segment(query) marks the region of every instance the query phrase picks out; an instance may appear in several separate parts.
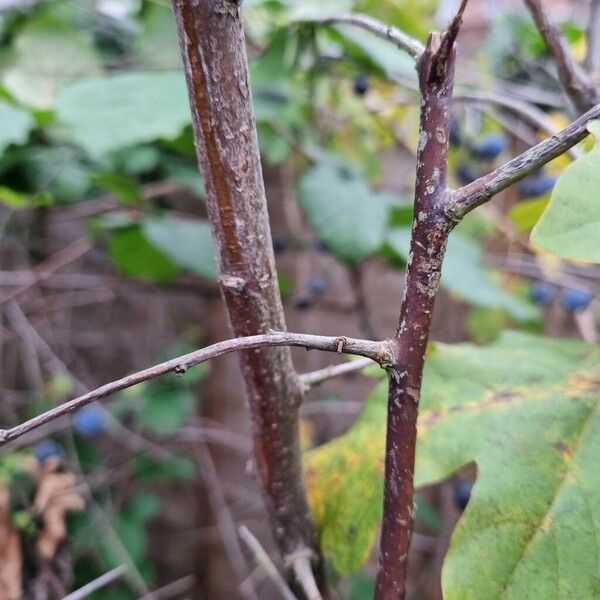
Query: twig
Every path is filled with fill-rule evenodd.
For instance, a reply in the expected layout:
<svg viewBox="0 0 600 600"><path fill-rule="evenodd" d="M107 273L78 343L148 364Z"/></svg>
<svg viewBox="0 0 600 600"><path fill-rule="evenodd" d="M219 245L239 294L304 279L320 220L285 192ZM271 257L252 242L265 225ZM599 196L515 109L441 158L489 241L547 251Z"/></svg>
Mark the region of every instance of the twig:
<svg viewBox="0 0 600 600"><path fill-rule="evenodd" d="M91 245L87 238L83 237L76 240L50 257L34 269L34 275L31 281L16 289L11 291L0 299L0 305L19 296L35 284L48 278L56 271L70 264L79 258L91 249Z"/></svg>
<svg viewBox="0 0 600 600"><path fill-rule="evenodd" d="M357 372L373 364L373 362L369 357L356 360L335 365L331 365L322 369L301 375L300 378L305 387L309 389L333 378Z"/></svg>
<svg viewBox="0 0 600 600"><path fill-rule="evenodd" d="M222 355L237 351L268 347L295 346L332 352L351 354L368 357L381 364L387 364L391 361L390 348L386 341L380 342L342 337L334 337L303 334L273 332L268 334L236 338L220 342L207 347L142 370L107 384L54 408L10 429L0 429L0 447L26 433L62 416L75 411L85 405L137 384L170 372L184 374L188 368Z"/></svg>
<svg viewBox="0 0 600 600"><path fill-rule="evenodd" d="M446 209L447 214L454 220L458 221L473 209L489 200L495 195L562 154L567 150L585 138L588 134L586 127L589 122L600 117L600 104L598 104L562 131L528 150L490 173L455 191L451 194Z"/></svg>
<svg viewBox="0 0 600 600"><path fill-rule="evenodd" d="M461 91L453 96L453 101L464 102L490 104L503 108L517 115L529 123L536 128L541 130L551 136L558 134L560 130L555 126L545 113L534 105L514 98L497 91L489 93L474 91ZM573 149L568 149L573 159L579 158L580 154Z"/></svg>
<svg viewBox="0 0 600 600"><path fill-rule="evenodd" d="M186 576L171 582L162 587L155 590L149 595L145 595L139 598L139 600L168 600L175 596L189 591L195 582L195 577L191 575Z"/></svg>
<svg viewBox="0 0 600 600"><path fill-rule="evenodd" d="M568 48L565 38L560 30L548 17L548 8L544 5L543 0L524 0L554 60L558 72L558 76L562 87L580 113L587 110L597 102L597 93L580 67L573 58Z"/></svg>
<svg viewBox="0 0 600 600"><path fill-rule="evenodd" d="M83 586L77 590L65 596L63 600L82 600L96 591L118 579L127 571L127 565L121 565L104 574L96 579Z"/></svg>
<svg viewBox="0 0 600 600"><path fill-rule="evenodd" d="M237 535L234 521L226 502L224 492L216 470L214 462L210 453L204 442L200 441L195 444L193 448L201 474L205 481L210 506L214 514L221 537L222 542L239 585L240 592L244 598L258 600L256 591L252 585L241 587L241 583L245 581L248 569Z"/></svg>
<svg viewBox="0 0 600 600"><path fill-rule="evenodd" d="M393 43L399 48L407 53L416 60L420 57L425 48L421 42L411 37L400 30L390 25L385 24L370 16L358 13L351 13L334 16L324 17L313 22L331 25L336 24L349 24L361 28L370 32L381 38Z"/></svg>
<svg viewBox="0 0 600 600"><path fill-rule="evenodd" d="M590 12L587 31L587 52L585 64L592 80L600 76L600 0L590 0Z"/></svg>
<svg viewBox="0 0 600 600"><path fill-rule="evenodd" d="M257 563L267 574L278 589L283 600L298 600L281 576L278 570L260 543L247 527L241 525L238 530L239 535L252 553Z"/></svg>
<svg viewBox="0 0 600 600"><path fill-rule="evenodd" d="M323 600L320 592L317 587L312 574L310 560L308 556L297 556L292 562L292 569L295 575L296 580L302 589L307 599L308 600Z"/></svg>

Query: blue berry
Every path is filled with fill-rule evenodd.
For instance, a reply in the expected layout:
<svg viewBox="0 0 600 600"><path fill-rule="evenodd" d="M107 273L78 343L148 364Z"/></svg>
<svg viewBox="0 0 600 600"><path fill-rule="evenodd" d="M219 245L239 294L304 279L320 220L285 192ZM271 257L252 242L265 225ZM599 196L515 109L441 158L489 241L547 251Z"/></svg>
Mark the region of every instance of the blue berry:
<svg viewBox="0 0 600 600"><path fill-rule="evenodd" d="M353 86L355 94L361 97L365 95L369 88L369 80L366 74L360 74L356 76L354 82L354 86Z"/></svg>
<svg viewBox="0 0 600 600"><path fill-rule="evenodd" d="M296 300L294 304L296 309L304 311L309 309L312 307L313 303L309 298L302 297L297 299Z"/></svg>
<svg viewBox="0 0 600 600"><path fill-rule="evenodd" d="M462 164L457 167L455 171L456 176L458 180L461 185L466 185L476 180L479 176L478 172L472 165L466 164Z"/></svg>
<svg viewBox="0 0 600 600"><path fill-rule="evenodd" d="M554 296L555 291L553 286L545 282L540 281L536 281L532 286L531 291L531 299L536 303L542 305L546 305L550 304Z"/></svg>
<svg viewBox="0 0 600 600"><path fill-rule="evenodd" d="M318 275L314 275L309 278L307 284L308 289L311 295L316 296L322 296L326 292L327 284L324 278Z"/></svg>
<svg viewBox="0 0 600 600"><path fill-rule="evenodd" d="M561 304L565 311L570 312L575 312L587 308L593 299L593 295L588 291L580 289L565 289L561 298Z"/></svg>
<svg viewBox="0 0 600 600"><path fill-rule="evenodd" d="M50 439L39 442L36 446L34 452L36 458L39 462L43 464L46 460L52 457L60 457L64 456L64 451L62 446L57 442L53 440Z"/></svg>
<svg viewBox="0 0 600 600"><path fill-rule="evenodd" d="M553 188L557 181L556 177L550 176L530 175L522 180L516 185L521 197L526 198L535 198L540 197L550 192Z"/></svg>
<svg viewBox="0 0 600 600"><path fill-rule="evenodd" d="M450 123L449 134L449 141L451 146L456 147L460 147L462 144L462 134L460 128L459 122L455 119L451 119Z"/></svg>
<svg viewBox="0 0 600 600"><path fill-rule="evenodd" d="M288 249L288 241L286 237L282 235L274 234L272 239L273 249L276 254L284 252Z"/></svg>
<svg viewBox="0 0 600 600"><path fill-rule="evenodd" d="M470 499L473 485L467 482L460 482L455 485L454 490L454 502L456 507L460 512L464 511Z"/></svg>
<svg viewBox="0 0 600 600"><path fill-rule="evenodd" d="M480 160L492 160L496 158L508 148L508 140L503 134L490 134L481 140L475 145L471 149L473 155Z"/></svg>
<svg viewBox="0 0 600 600"><path fill-rule="evenodd" d="M104 411L100 406L90 405L81 409L75 414L73 422L74 428L77 433L84 437L92 438L97 436L104 431L106 424L106 415Z"/></svg>

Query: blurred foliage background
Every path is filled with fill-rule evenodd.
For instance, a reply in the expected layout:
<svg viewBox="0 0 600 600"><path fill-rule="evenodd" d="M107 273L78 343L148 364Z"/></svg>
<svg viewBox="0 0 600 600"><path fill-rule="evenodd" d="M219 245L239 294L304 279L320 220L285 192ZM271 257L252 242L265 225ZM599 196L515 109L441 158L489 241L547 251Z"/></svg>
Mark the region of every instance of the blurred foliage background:
<svg viewBox="0 0 600 600"><path fill-rule="evenodd" d="M128 372L229 336L219 296L202 180L197 171L188 102L172 12L167 2L140 0L3 1L0 5L0 421L4 428ZM235 356L136 388L23 438L0 454L0 540L6 559L0 573L8 589L0 598L58 598L122 564L127 568L92 597L107 599L152 598L278 598L276 589L236 534L240 523L250 528L275 560L260 495L248 467L251 446ZM394 46L352 26L316 26L311 20L353 9L371 14L422 40L446 21L453 2L345 0L246 0L244 10L254 103L282 293L291 330L382 338L394 331L408 251L419 108L414 67ZM531 248L529 233L543 212L558 176L572 159L564 155L467 218L450 240L432 338L446 342L491 343L507 328L598 341L599 267L554 258ZM568 123L572 116L540 36L518 2L472 1L461 37L450 163L454 186L465 184ZM425 488L420 496L411 585L413 598L440 598L439 573L451 530L468 501L475 470L468 468L444 483ZM303 410L304 443L309 449L349 429L375 380L358 376L332 381L313 390ZM585 57L585 3L552 3L576 57ZM331 576L342 597L360 600L372 597L374 561L348 576L331 563ZM294 360L302 372L328 365L332 357L297 352ZM57 502L42 502L46 486L67 490Z"/></svg>

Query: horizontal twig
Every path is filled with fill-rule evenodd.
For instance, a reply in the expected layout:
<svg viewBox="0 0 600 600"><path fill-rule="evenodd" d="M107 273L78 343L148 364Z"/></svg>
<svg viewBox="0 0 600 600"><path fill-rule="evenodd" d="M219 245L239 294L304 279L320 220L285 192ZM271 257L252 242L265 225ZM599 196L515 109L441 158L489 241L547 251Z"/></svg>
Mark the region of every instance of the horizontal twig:
<svg viewBox="0 0 600 600"><path fill-rule="evenodd" d="M361 28L370 32L381 38L393 43L399 48L403 50L416 60L420 57L424 50L424 45L419 41L413 38L395 27L386 24L370 16L358 13L349 13L340 15L324 17L313 21L324 24L349 24Z"/></svg>
<svg viewBox="0 0 600 600"><path fill-rule="evenodd" d="M356 360L334 365L330 365L322 369L300 375L301 380L305 387L309 389L333 378L357 372L373 364L373 361L369 358L362 358Z"/></svg>
<svg viewBox="0 0 600 600"><path fill-rule="evenodd" d="M266 334L230 339L156 365L109 383L54 408L10 429L0 429L0 446L52 421L60 417L73 412L86 405L132 386L170 372L183 375L188 368L231 352L278 346L290 346L363 356L383 365L391 364L391 345L386 341L372 341L340 336L336 337L284 332L272 332Z"/></svg>
<svg viewBox="0 0 600 600"><path fill-rule="evenodd" d="M598 104L575 121L561 132L529 149L520 155L488 174L451 193L445 210L453 220L458 221L470 211L491 199L492 197L564 153L586 137L588 133L587 126L590 121L600 118L600 104Z"/></svg>
<svg viewBox="0 0 600 600"><path fill-rule="evenodd" d="M118 579L127 572L127 565L121 565L104 574L73 592L65 596L64 600L82 600L88 596Z"/></svg>

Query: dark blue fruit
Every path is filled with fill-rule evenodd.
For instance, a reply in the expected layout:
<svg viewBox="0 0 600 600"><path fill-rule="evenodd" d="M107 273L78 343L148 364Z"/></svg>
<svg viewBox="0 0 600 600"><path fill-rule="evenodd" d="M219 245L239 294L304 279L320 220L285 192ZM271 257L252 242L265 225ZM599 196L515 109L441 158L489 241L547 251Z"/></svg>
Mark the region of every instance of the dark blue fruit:
<svg viewBox="0 0 600 600"><path fill-rule="evenodd" d="M545 282L537 281L533 283L531 290L531 297L532 301L538 304L542 305L546 305L550 304L553 299L555 294L555 290L553 286Z"/></svg>
<svg viewBox="0 0 600 600"><path fill-rule="evenodd" d="M77 433L84 437L92 438L97 436L103 432L106 426L106 415L104 411L100 406L90 405L81 409L75 414L73 422L74 428Z"/></svg>
<svg viewBox="0 0 600 600"><path fill-rule="evenodd" d="M480 160L492 160L496 158L508 148L508 140L503 134L490 134L473 146L471 150L473 155Z"/></svg>
<svg viewBox="0 0 600 600"><path fill-rule="evenodd" d="M314 275L309 278L307 284L308 289L311 295L316 296L322 296L326 292L327 286L326 280L322 276Z"/></svg>
<svg viewBox="0 0 600 600"><path fill-rule="evenodd" d="M296 309L301 310L307 310L311 308L313 304L312 300L308 298L302 297L297 299L296 299L294 303Z"/></svg>
<svg viewBox="0 0 600 600"><path fill-rule="evenodd" d="M276 254L285 252L288 248L288 241L286 237L278 234L274 234L272 239L273 249Z"/></svg>
<svg viewBox="0 0 600 600"><path fill-rule="evenodd" d="M460 482L455 485L454 490L454 502L456 507L460 512L464 511L470 499L473 485L467 482Z"/></svg>
<svg viewBox="0 0 600 600"><path fill-rule="evenodd" d="M354 82L354 86L353 86L355 94L361 97L365 95L369 88L369 80L366 74L360 74L356 76Z"/></svg>
<svg viewBox="0 0 600 600"><path fill-rule="evenodd" d="M540 197L550 192L554 187L557 181L556 177L548 175L543 176L541 175L530 175L522 180L517 184L517 188L521 197L524 198L535 198Z"/></svg>
<svg viewBox="0 0 600 600"><path fill-rule="evenodd" d="M36 458L39 462L43 464L46 460L52 457L62 457L64 453L63 447L57 442L53 440L49 439L39 442L36 446L34 452Z"/></svg>
<svg viewBox="0 0 600 600"><path fill-rule="evenodd" d="M450 145L454 147L460 147L462 144L462 134L460 128L459 122L455 119L451 119L450 124L449 133L449 137Z"/></svg>
<svg viewBox="0 0 600 600"><path fill-rule="evenodd" d="M479 176L478 172L472 165L466 164L462 164L457 167L455 171L456 176L458 180L461 185L466 185L476 180Z"/></svg>
<svg viewBox="0 0 600 600"><path fill-rule="evenodd" d="M591 293L586 290L578 289L565 289L561 298L561 306L568 312L575 312L587 308L592 301L594 297Z"/></svg>

